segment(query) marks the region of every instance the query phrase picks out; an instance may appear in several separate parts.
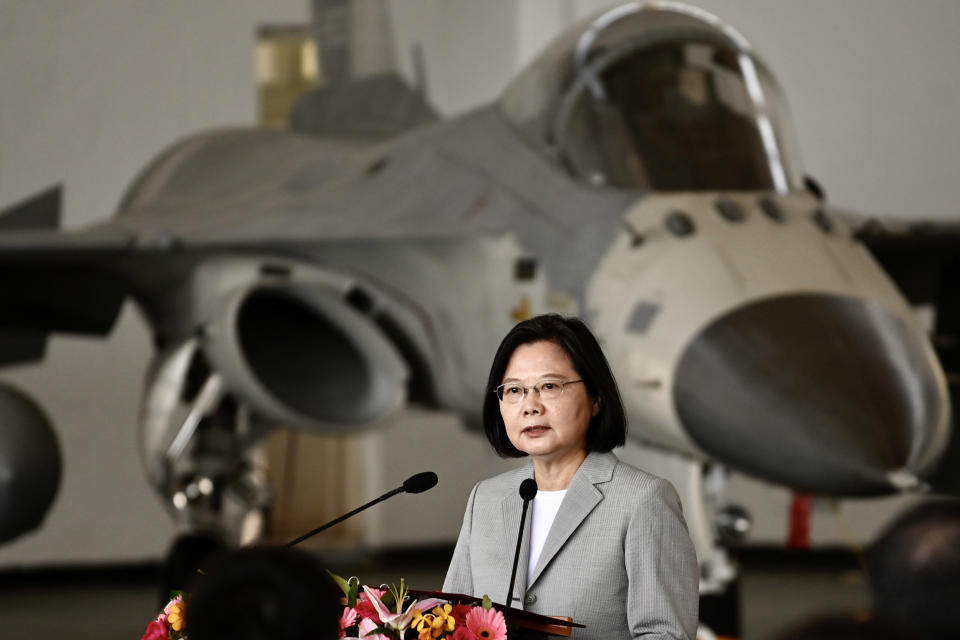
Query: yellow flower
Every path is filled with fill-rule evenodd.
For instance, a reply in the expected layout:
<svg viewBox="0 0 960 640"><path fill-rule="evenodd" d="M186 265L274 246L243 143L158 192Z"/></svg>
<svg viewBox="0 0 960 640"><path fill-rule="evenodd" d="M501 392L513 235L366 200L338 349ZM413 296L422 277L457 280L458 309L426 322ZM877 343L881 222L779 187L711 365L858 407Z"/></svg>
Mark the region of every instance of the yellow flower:
<svg viewBox="0 0 960 640"><path fill-rule="evenodd" d="M412 627L419 632L418 640L432 640L441 636L446 632L454 630L455 624L455 620L452 614L452 607L449 603L444 605L435 607L431 613L423 614L418 610L415 611Z"/></svg>
<svg viewBox="0 0 960 640"><path fill-rule="evenodd" d="M167 621L171 628L177 632L182 631L184 624L185 606L184 602L179 601L170 604L168 608Z"/></svg>

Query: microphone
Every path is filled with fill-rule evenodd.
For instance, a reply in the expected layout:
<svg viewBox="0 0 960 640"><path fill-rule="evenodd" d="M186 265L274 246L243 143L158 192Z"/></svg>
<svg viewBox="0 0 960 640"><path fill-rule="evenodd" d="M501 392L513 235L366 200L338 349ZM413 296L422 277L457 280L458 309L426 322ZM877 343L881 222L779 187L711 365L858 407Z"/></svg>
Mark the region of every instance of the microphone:
<svg viewBox="0 0 960 640"><path fill-rule="evenodd" d="M514 588L525 521L527 511L530 501L536 496L538 489L536 481L531 478L527 478L521 483L519 489L519 494L523 502L522 512L521 517L517 541L506 601L505 620L512 605Z"/></svg>
<svg viewBox="0 0 960 640"><path fill-rule="evenodd" d="M439 479L434 472L429 471L416 474L405 480L402 485L359 507L283 545L285 547L291 547L376 504L402 492L413 493L421 493L435 487Z"/></svg>
<svg viewBox="0 0 960 640"><path fill-rule="evenodd" d="M535 480L529 477L522 482L519 488L519 494L522 499L527 502L535 498L538 488Z"/></svg>
<svg viewBox="0 0 960 640"><path fill-rule="evenodd" d="M438 484L438 476L433 471L426 471L414 475L404 481L401 489L405 492L414 494L423 492L432 488Z"/></svg>

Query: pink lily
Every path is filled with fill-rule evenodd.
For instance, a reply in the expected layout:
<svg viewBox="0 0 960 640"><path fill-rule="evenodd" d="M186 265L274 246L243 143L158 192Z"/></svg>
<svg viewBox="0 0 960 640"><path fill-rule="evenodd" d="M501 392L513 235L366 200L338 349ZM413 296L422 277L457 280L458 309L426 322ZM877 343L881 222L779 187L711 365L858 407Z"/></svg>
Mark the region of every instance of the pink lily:
<svg viewBox="0 0 960 640"><path fill-rule="evenodd" d="M409 606L405 612L401 611L403 602L397 601L397 613L392 613L377 595L368 587L363 586L364 590L367 595L369 600L373 605L377 611L383 624L386 626L394 629L402 635L412 620L417 603L417 601L413 601Z"/></svg>
<svg viewBox="0 0 960 640"><path fill-rule="evenodd" d="M446 604L450 602L444 599L436 598L428 598L417 602L417 608L423 613L429 612L431 610L436 606Z"/></svg>
<svg viewBox="0 0 960 640"><path fill-rule="evenodd" d="M364 618L359 625L359 636L364 640L390 640L386 635L372 633L377 627L376 623L368 618Z"/></svg>

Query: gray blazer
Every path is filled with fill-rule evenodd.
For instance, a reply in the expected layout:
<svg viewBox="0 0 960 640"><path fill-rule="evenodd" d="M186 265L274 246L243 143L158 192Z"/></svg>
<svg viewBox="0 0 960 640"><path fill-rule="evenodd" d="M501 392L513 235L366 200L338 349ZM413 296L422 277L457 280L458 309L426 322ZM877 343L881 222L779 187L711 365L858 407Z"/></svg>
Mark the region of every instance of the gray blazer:
<svg viewBox="0 0 960 640"><path fill-rule="evenodd" d="M698 563L675 489L667 481L623 463L613 453L590 453L575 475L552 526L530 583L526 580L529 551L529 509L523 537L513 606L544 614L569 616L588 627L574 630L571 638L606 640L645 638L695 639L698 617ZM488 595L496 602L505 602L522 508L518 488L523 479L534 476L530 460L524 467L478 483L470 494L459 537L442 590L479 596Z"/></svg>

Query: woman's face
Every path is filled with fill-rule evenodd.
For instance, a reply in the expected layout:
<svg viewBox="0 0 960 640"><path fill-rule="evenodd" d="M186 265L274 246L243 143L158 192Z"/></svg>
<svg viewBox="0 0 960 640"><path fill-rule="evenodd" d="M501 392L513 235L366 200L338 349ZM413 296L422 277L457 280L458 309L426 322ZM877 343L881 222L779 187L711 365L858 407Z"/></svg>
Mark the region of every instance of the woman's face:
<svg viewBox="0 0 960 640"><path fill-rule="evenodd" d="M599 412L599 402L590 397L583 382L565 385L562 393L556 398L544 400L535 390L529 389L519 403L513 405L501 400L500 410L509 440L517 449L534 457L540 457L544 460L559 459L586 451L586 440L591 418ZM570 381L581 379L564 348L550 341L539 341L518 346L510 358L502 382L531 387L546 379Z"/></svg>

